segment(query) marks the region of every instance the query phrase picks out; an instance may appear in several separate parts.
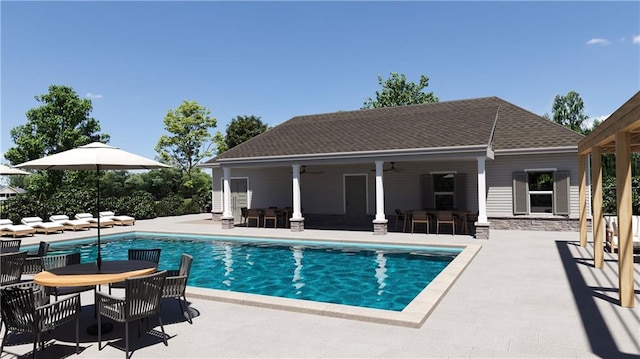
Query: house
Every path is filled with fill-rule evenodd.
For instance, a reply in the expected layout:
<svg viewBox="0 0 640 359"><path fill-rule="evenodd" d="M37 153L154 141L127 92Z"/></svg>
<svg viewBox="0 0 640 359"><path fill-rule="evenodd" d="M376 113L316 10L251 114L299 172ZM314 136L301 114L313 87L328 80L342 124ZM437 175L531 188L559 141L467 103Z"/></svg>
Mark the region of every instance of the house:
<svg viewBox="0 0 640 359"><path fill-rule="evenodd" d="M397 209L458 209L474 214L476 238L488 238L490 228L578 230L579 214L577 143L583 136L497 97L488 97L409 106L349 111L295 117L199 165L213 169L213 217L221 219L223 227L230 228L240 219L240 208L292 207L291 230L298 231L313 225L372 226L376 234L387 233L389 217Z"/></svg>
<svg viewBox="0 0 640 359"><path fill-rule="evenodd" d="M4 187L0 187L0 201L3 201L9 199L9 198L17 195L22 193L26 193L27 192L23 189L9 186L2 186Z"/></svg>

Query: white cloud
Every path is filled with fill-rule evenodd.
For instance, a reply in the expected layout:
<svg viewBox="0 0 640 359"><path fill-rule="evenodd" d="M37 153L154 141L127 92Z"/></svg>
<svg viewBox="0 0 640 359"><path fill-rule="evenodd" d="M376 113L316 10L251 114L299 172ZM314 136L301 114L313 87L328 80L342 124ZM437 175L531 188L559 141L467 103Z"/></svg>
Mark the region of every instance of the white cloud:
<svg viewBox="0 0 640 359"><path fill-rule="evenodd" d="M600 122L601 123L607 119L610 115L611 114L607 115L606 115L591 117L584 121L583 126L583 128L591 128L596 120Z"/></svg>
<svg viewBox="0 0 640 359"><path fill-rule="evenodd" d="M99 94L87 93L85 96L85 98L94 99L99 99L103 98L103 96Z"/></svg>
<svg viewBox="0 0 640 359"><path fill-rule="evenodd" d="M640 35L633 35L632 38L632 43L637 44L639 44L640 42Z"/></svg>
<svg viewBox="0 0 640 359"><path fill-rule="evenodd" d="M586 44L591 45L607 45L609 44L609 40L601 38L592 38L586 42Z"/></svg>

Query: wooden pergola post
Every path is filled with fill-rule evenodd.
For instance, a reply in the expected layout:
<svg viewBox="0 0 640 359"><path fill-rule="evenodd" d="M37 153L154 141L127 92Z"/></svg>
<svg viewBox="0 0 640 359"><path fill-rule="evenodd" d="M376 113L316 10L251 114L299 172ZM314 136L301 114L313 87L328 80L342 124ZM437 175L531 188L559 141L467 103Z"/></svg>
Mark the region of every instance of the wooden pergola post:
<svg viewBox="0 0 640 359"><path fill-rule="evenodd" d="M592 225L593 229L594 255L594 266L597 268L604 268L604 220L602 210L602 155L600 147L596 146L591 149L592 190L593 194L592 204L593 210L593 221Z"/></svg>
<svg viewBox="0 0 640 359"><path fill-rule="evenodd" d="M633 259L632 230L632 224L631 165L630 132L617 132L615 149L616 151L616 182L617 186L616 193L617 200L618 232L618 264L620 296L620 304L624 307L634 307Z"/></svg>
<svg viewBox="0 0 640 359"><path fill-rule="evenodd" d="M587 216L586 193L586 180L587 176L586 171L586 162L587 156L583 154L578 154L579 170L578 168L579 176L579 217L580 239L580 245L585 248L587 244Z"/></svg>

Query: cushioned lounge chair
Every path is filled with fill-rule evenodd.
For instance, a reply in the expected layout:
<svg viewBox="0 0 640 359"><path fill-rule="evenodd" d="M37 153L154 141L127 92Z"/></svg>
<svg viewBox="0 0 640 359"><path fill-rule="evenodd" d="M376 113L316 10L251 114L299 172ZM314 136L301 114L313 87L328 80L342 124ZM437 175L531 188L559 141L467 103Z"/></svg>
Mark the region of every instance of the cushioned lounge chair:
<svg viewBox="0 0 640 359"><path fill-rule="evenodd" d="M0 219L0 236L5 236L5 235L14 237L19 236L24 236L29 235L33 236L36 232L36 230L29 226L21 224L19 225L14 225L11 220L7 219Z"/></svg>
<svg viewBox="0 0 640 359"><path fill-rule="evenodd" d="M116 216L114 212L110 211L104 211L99 213L99 215L101 218L106 218L110 219L114 221L116 225L122 225L120 226L129 225L134 225L135 223L135 218L130 216L122 215L120 215Z"/></svg>
<svg viewBox="0 0 640 359"><path fill-rule="evenodd" d="M50 221L55 223L59 223L63 225L65 229L70 229L76 231L79 229L90 229L92 224L87 221L78 219L69 219L69 217L65 215L53 215L49 217Z"/></svg>
<svg viewBox="0 0 640 359"><path fill-rule="evenodd" d="M80 213L75 215L75 218L79 220L83 220L88 222L90 223L92 227L97 228L98 226L98 219L94 217L91 213ZM115 224L115 222L105 217L104 218L100 218L100 227L102 228L109 227L113 227Z"/></svg>
<svg viewBox="0 0 640 359"><path fill-rule="evenodd" d="M54 233L59 232L64 232L65 226L59 223L49 222L43 222L42 218L38 217L26 217L21 220L22 224L29 226L35 229L37 233L43 233L48 234L52 232Z"/></svg>

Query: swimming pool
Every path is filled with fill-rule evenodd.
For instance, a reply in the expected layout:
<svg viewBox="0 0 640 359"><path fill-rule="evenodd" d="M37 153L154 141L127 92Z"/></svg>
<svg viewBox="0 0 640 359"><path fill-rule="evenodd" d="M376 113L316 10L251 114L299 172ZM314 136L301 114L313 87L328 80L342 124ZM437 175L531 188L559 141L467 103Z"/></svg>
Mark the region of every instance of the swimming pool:
<svg viewBox="0 0 640 359"><path fill-rule="evenodd" d="M136 232L102 237L102 260L127 259L127 248L162 248L159 269L173 269L177 267L182 253L191 254L194 258L189 284L195 287L229 291L395 311L402 311L461 252L462 248L440 247L373 245L352 244L286 240L165 234ZM81 251L83 262L95 261L97 249L95 237L82 240L52 243L50 251Z"/></svg>

